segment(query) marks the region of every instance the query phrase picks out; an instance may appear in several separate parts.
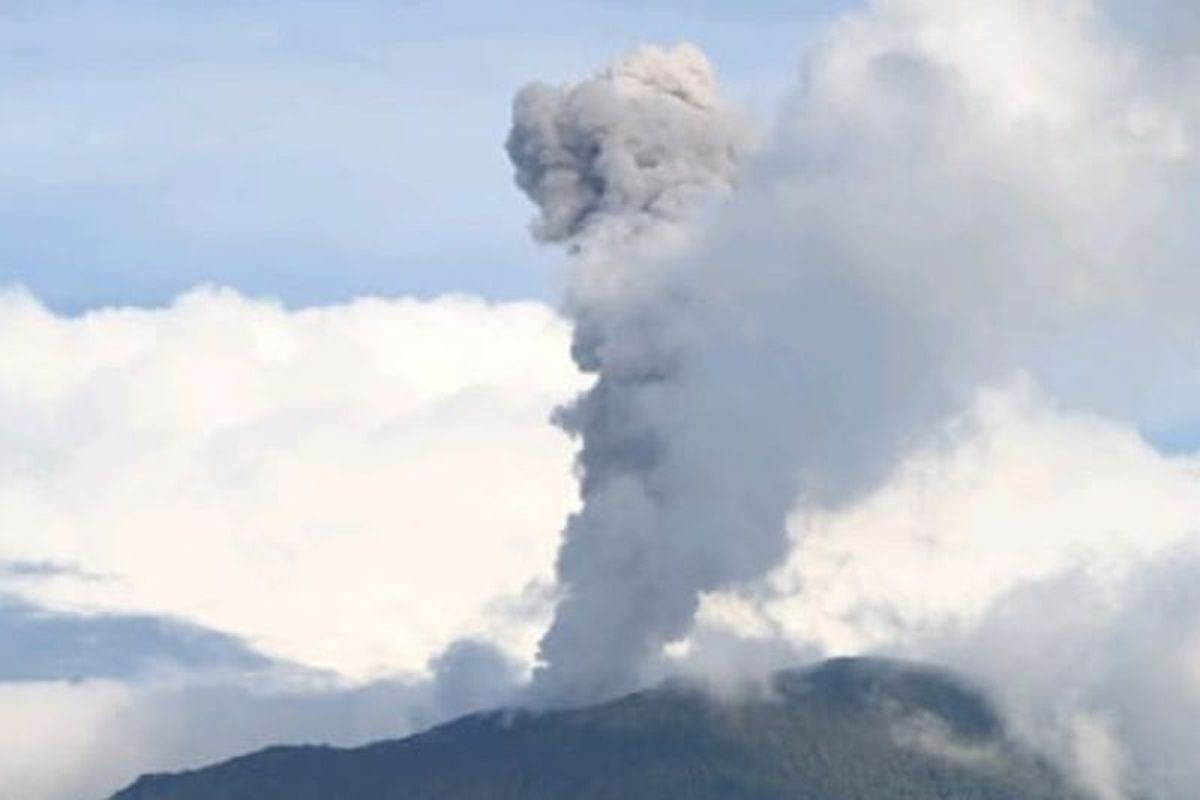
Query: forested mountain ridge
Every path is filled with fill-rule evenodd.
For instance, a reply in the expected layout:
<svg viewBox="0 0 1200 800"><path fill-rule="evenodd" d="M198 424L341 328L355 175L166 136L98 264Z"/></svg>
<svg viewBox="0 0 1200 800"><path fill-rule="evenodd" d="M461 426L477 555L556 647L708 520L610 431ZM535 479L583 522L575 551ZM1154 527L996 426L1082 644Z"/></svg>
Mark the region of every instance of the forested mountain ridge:
<svg viewBox="0 0 1200 800"><path fill-rule="evenodd" d="M769 690L723 699L677 682L595 706L552 712L509 711L472 715L409 738L350 749L323 747L276 747L193 772L143 777L112 800L568 800L1082 800L1048 764L1007 739L1001 722L983 696L945 672L898 662L841 658L810 669L775 674Z"/></svg>

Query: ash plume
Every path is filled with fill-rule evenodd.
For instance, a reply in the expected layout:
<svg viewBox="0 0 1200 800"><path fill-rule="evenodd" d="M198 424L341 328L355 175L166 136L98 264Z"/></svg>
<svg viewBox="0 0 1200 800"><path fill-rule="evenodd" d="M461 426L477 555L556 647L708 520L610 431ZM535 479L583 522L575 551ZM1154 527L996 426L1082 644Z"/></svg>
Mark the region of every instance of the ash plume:
<svg viewBox="0 0 1200 800"><path fill-rule="evenodd" d="M521 90L513 102L514 123L506 147L516 170L516 183L539 206L540 216L533 226L534 235L542 241L579 243L591 233L633 235L662 221L680 220L694 202L714 187L732 184L738 172L739 150L736 132L718 93L713 68L698 48L684 44L671 49L645 46L593 78L568 87L534 83Z"/></svg>
<svg viewBox="0 0 1200 800"><path fill-rule="evenodd" d="M1067 341L1078 359L1100 354L1073 334L1137 322L1138 336L1187 322L1186 297L1196 298L1197 282L1178 255L1185 239L1177 210L1191 170L1189 106L1162 65L1132 59L1089 2L1009 0L967 8L956 2L879 2L844 19L804 63L801 85L790 97L765 146L753 152L694 50L643 50L596 77L572 86L527 88L517 98L509 147L520 185L539 207L536 236L569 246L566 311L575 323L573 357L597 382L558 418L579 439L582 506L566 525L557 567L561 595L553 623L541 643L532 695L544 703L584 702L637 686L660 668L666 646L686 639L704 597L751 586L778 566L793 545L785 527L790 511L840 509L879 485L914 448L955 433L946 427L981 390L1021 374L1052 386L1059 374L1043 355ZM1104 409L1123 383L1111 370L1075 401ZM968 43L996 38L1029 43L1022 59Z"/></svg>
<svg viewBox="0 0 1200 800"><path fill-rule="evenodd" d="M560 578L568 588L539 652L545 665L537 674L533 693L548 702L569 702L607 696L637 683L637 671L656 645L682 634L695 609L694 572L713 571L712 586L731 565L726 553L653 552L674 542L660 533L686 521L668 522L664 515L685 512L670 500L684 494L666 483L676 478L664 461L667 435L653 409L656 394L673 386L678 380L680 347L661 326L672 321L657 312L660 295L651 249L684 223L708 195L732 188L738 174L740 145L738 129L719 94L711 65L696 47L681 45L672 49L643 47L593 78L571 86L532 84L517 94L508 151L516 168L517 183L540 208L533 232L539 239L567 243L575 257L568 301L576 326L572 352L581 369L600 375L593 389L560 413L560 424L584 442L579 460L585 508L570 520L558 566ZM655 285L638 292L636 281L646 277ZM647 273L638 274L636 260L647 259ZM644 308L629 300L640 294L649 302ZM740 568L751 576L761 567Z"/></svg>

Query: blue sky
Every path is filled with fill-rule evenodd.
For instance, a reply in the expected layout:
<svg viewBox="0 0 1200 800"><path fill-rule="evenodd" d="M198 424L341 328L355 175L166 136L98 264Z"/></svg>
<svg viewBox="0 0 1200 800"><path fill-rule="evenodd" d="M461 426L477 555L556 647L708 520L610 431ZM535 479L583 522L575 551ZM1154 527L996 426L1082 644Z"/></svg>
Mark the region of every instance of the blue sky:
<svg viewBox="0 0 1200 800"><path fill-rule="evenodd" d="M731 92L750 109L765 112L788 81L803 43L833 6L817 2L800 14L785 3L535 1L515 6L466 0L447 2L282 2L266 0L196 3L127 1L7 3L0 39L0 192L0 284L22 284L58 310L75 311L108 303L155 305L196 284L216 283L306 306L367 293L428 295L460 290L498 298L551 295L553 257L536 249L525 233L531 210L512 187L503 148L510 94L526 80L586 74L639 41L694 40L714 57Z"/></svg>

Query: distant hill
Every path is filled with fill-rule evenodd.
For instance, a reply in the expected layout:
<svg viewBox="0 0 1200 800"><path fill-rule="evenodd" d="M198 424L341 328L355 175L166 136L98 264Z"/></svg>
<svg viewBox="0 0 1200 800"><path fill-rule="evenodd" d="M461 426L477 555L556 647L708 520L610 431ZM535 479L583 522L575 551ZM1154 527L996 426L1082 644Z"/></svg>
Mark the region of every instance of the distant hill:
<svg viewBox="0 0 1200 800"><path fill-rule="evenodd" d="M804 671L785 671L773 677L773 691L736 700L721 700L679 684L671 684L592 707L554 712L496 712L470 716L412 737L353 749L321 747L276 747L193 772L142 777L112 800L796 800L1081 800L1048 764L1009 742L997 717L983 697L944 672L897 662L841 658Z"/></svg>

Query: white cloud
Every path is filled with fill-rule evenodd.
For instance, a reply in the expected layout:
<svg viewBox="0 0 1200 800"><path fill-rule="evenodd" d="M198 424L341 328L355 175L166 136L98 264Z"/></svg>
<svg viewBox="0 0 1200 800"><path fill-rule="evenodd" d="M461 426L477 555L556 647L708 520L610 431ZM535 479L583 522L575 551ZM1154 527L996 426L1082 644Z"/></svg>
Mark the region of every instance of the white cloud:
<svg viewBox="0 0 1200 800"><path fill-rule="evenodd" d="M46 684L0 684L0 795L9 800L68 800L93 797L92 792L101 787L111 788L112 781L122 770L112 768L109 719L128 703L129 691L118 684L99 683L80 685L50 683Z"/></svg>
<svg viewBox="0 0 1200 800"><path fill-rule="evenodd" d="M548 422L552 409L584 385L567 357L567 327L539 303L492 305L468 298L415 301L360 300L348 305L292 311L225 291L199 290L162 309L106 309L71 318L54 315L24 293L0 296L0 427L0 560L67 564L85 574L9 575L3 588L56 609L161 614L234 634L273 656L358 677L418 669L453 640L472 634L524 653L537 621L528 593L549 582L558 527L574 503L571 442Z"/></svg>
<svg viewBox="0 0 1200 800"><path fill-rule="evenodd" d="M885 485L852 507L836 512L797 512L791 523L793 546L788 562L758 586L706 598L699 633L684 654L695 669L728 671L728 653L704 651L723 631L760 644L775 642L775 660L797 653L853 654L875 650L950 665L980 682L996 696L1015 731L1064 765L1101 798L1190 796L1200 776L1190 765L1198 743L1191 722L1200 707L1200 594L1195 591L1200 575L1200 456L1164 456L1124 424L1057 407L1025 383L985 394L975 408L951 428L943 442L914 454Z"/></svg>
<svg viewBox="0 0 1200 800"><path fill-rule="evenodd" d="M431 684L420 682L381 683L356 689L295 685L260 674L251 682L193 676L183 679L142 684L103 681L23 683L0 684L0 796L8 800L98 800L129 784L141 773L195 768L276 744L328 744L351 746L404 734L473 707L442 702Z"/></svg>
<svg viewBox="0 0 1200 800"><path fill-rule="evenodd" d="M797 512L790 523L794 545L788 560L753 596L712 596L706 609L710 620L735 619L820 648L831 655L891 646L931 626L975 624L1016 586L1079 570L1101 582L1117 583L1200 533L1200 458L1163 456L1128 427L1096 417L1059 410L1027 385L988 393L942 443L915 454L883 487L852 507L837 512Z"/></svg>

